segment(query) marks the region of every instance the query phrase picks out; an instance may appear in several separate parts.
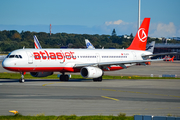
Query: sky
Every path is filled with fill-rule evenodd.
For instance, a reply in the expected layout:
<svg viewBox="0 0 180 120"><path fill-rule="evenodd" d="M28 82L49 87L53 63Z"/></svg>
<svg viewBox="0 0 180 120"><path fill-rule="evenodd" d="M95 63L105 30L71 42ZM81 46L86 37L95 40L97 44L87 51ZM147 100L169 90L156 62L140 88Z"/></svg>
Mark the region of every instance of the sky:
<svg viewBox="0 0 180 120"><path fill-rule="evenodd" d="M16 30L19 32L24 31L45 32L49 33L49 25L52 24L52 33L59 33L66 32L64 33L87 34L103 34L110 35L115 28L117 35L123 35L125 34L130 35L132 32L135 37L138 27L138 0L0 0L0 31L7 30ZM149 31L149 37L180 37L180 0L141 0L141 21L146 17L150 17L151 21Z"/></svg>

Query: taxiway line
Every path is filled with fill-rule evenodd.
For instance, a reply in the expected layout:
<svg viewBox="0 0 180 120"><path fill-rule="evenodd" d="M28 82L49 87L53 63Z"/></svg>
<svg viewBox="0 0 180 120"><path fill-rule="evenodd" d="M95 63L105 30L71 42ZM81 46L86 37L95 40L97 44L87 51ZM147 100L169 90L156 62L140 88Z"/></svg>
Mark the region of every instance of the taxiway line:
<svg viewBox="0 0 180 120"><path fill-rule="evenodd" d="M118 101L120 100L113 98L105 96L101 96L101 97L113 100Z"/></svg>
<svg viewBox="0 0 180 120"><path fill-rule="evenodd" d="M52 83L44 84L41 86L45 86L58 83L63 83L61 82L54 82Z"/></svg>
<svg viewBox="0 0 180 120"><path fill-rule="evenodd" d="M103 90L107 91L120 92L125 92L129 93L142 94L154 95L159 96L166 96L173 97L180 98L180 96L168 95L162 94L148 93L141 92L129 91L118 90L108 89L100 89Z"/></svg>

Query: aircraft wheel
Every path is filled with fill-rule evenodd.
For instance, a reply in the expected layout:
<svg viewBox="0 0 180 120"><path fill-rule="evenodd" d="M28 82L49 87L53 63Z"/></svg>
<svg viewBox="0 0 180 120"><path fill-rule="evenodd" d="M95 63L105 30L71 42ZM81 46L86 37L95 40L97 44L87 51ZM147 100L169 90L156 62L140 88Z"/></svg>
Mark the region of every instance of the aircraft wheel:
<svg viewBox="0 0 180 120"><path fill-rule="evenodd" d="M60 77L60 81L64 81L64 75L61 75Z"/></svg>
<svg viewBox="0 0 180 120"><path fill-rule="evenodd" d="M97 81L102 82L102 76L97 79L99 80Z"/></svg>
<svg viewBox="0 0 180 120"><path fill-rule="evenodd" d="M20 83L24 83L25 80L21 78L19 80Z"/></svg>
<svg viewBox="0 0 180 120"><path fill-rule="evenodd" d="M69 80L69 76L67 75L61 75L60 77L60 81L68 81Z"/></svg>
<svg viewBox="0 0 180 120"><path fill-rule="evenodd" d="M69 80L69 76L67 75L63 75L66 77L64 77L66 82L67 81Z"/></svg>
<svg viewBox="0 0 180 120"><path fill-rule="evenodd" d="M101 77L95 78L93 78L93 81L96 82L102 82L102 75Z"/></svg>

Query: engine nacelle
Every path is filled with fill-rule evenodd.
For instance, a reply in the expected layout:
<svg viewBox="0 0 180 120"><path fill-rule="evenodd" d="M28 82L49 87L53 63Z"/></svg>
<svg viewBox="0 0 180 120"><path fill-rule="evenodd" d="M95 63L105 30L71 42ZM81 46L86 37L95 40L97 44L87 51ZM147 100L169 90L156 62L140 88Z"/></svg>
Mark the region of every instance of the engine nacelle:
<svg viewBox="0 0 180 120"><path fill-rule="evenodd" d="M30 72L30 74L34 77L46 77L53 74L53 72Z"/></svg>
<svg viewBox="0 0 180 120"><path fill-rule="evenodd" d="M103 75L103 71L99 68L95 67L83 67L80 72L82 77L87 78L97 78L102 76Z"/></svg>

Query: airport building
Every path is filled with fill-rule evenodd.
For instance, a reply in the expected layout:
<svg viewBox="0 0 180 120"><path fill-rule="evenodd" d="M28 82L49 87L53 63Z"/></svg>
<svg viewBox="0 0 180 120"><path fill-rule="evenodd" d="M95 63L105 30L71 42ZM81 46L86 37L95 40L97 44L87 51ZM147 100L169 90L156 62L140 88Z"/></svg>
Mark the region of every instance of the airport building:
<svg viewBox="0 0 180 120"><path fill-rule="evenodd" d="M175 55L169 55L169 57L171 57L175 56L174 60L180 60L180 49L180 44L176 44L164 43L157 43L156 45L155 43L154 54L159 53L174 52L178 52L179 54ZM166 56L159 56L157 57L163 58Z"/></svg>

